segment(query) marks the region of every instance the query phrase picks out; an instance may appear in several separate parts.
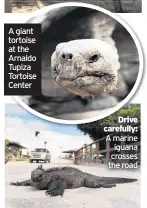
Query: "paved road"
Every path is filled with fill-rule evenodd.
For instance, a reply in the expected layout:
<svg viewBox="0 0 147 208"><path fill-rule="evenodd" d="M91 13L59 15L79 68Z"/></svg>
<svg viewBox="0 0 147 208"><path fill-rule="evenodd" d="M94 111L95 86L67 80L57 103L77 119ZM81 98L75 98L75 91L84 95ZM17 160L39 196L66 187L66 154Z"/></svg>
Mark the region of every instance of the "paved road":
<svg viewBox="0 0 147 208"><path fill-rule="evenodd" d="M84 187L76 189L70 190L66 190L63 197L57 196L59 197L51 197L45 196L44 191L37 190L33 188L29 187L17 187L9 186L10 182L18 181L28 179L30 175L30 171L37 167L37 163L30 164L26 162L10 162L5 165L6 171L6 208L67 208L101 208L99 207L108 208L140 208L140 181L130 184L123 184L111 189L89 189ZM78 166L72 165L86 172L96 175L106 176L129 177L139 178L140 174L139 170L135 171L122 171L108 170L102 166L96 167L90 166L92 167L86 166ZM45 164L44 167L63 166L68 164L58 163Z"/></svg>

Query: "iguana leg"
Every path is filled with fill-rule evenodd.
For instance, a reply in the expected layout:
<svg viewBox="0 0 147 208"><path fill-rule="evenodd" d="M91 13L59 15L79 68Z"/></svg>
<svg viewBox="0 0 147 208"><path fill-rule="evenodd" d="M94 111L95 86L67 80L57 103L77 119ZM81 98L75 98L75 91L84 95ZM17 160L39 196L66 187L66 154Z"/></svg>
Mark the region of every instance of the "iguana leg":
<svg viewBox="0 0 147 208"><path fill-rule="evenodd" d="M101 184L101 187L104 188L111 188L116 187L116 184Z"/></svg>
<svg viewBox="0 0 147 208"><path fill-rule="evenodd" d="M27 181L17 182L11 182L10 185L15 186L31 186L31 181L29 180L25 180Z"/></svg>
<svg viewBox="0 0 147 208"><path fill-rule="evenodd" d="M45 193L46 195L55 196L60 196L58 195L62 196L64 193L65 188L66 190L66 182L61 179L56 179L54 180L49 184L48 189Z"/></svg>

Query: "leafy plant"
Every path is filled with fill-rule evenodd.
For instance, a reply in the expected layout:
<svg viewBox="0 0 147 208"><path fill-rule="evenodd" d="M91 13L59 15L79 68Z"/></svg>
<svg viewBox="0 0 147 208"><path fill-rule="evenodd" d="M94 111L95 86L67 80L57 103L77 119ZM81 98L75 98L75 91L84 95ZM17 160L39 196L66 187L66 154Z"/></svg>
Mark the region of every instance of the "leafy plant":
<svg viewBox="0 0 147 208"><path fill-rule="evenodd" d="M103 137L108 135L110 133L104 132L104 127L106 126L110 127L115 126L120 126L120 124L118 122L118 117L121 116L125 118L125 117L129 116L131 118L137 118L138 121L136 125L139 124L140 124L140 104L130 104L129 106L122 108L113 114L103 119L89 123L82 124L78 124L77 127L78 129L84 133L84 135L88 134L93 141L95 141ZM132 123L131 125L133 125Z"/></svg>

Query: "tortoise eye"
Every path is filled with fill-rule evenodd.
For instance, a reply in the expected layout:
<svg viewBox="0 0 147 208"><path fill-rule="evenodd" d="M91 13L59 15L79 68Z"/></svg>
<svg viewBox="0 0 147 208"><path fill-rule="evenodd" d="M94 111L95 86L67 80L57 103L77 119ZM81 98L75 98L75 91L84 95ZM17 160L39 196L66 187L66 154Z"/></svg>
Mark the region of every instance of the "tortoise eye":
<svg viewBox="0 0 147 208"><path fill-rule="evenodd" d="M100 56L97 54L95 54L90 57L89 62L90 63L96 62Z"/></svg>

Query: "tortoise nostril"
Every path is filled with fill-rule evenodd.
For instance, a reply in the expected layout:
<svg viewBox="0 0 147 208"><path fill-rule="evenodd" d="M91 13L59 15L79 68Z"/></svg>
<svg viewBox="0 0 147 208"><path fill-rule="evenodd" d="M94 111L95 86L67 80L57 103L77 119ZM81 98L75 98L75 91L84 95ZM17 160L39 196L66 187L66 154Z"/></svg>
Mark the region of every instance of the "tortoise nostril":
<svg viewBox="0 0 147 208"><path fill-rule="evenodd" d="M62 54L62 58L65 59L66 55L65 57L65 54Z"/></svg>
<svg viewBox="0 0 147 208"><path fill-rule="evenodd" d="M71 54L69 54L69 59L72 59L73 57L73 55Z"/></svg>
<svg viewBox="0 0 147 208"><path fill-rule="evenodd" d="M68 60L72 60L73 56L73 54L71 53L66 53L64 52L61 56L62 59Z"/></svg>

